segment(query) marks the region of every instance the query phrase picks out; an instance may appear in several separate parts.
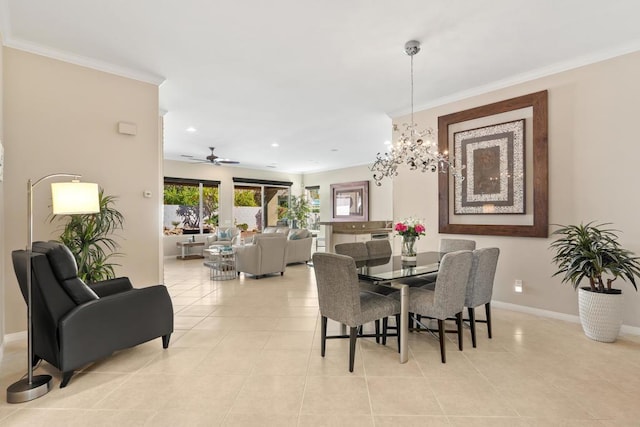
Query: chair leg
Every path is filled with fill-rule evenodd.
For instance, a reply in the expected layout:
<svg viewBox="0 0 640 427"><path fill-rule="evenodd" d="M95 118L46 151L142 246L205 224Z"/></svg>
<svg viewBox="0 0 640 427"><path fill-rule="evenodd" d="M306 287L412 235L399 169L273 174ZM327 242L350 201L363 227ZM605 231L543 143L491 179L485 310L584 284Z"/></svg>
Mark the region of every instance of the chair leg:
<svg viewBox="0 0 640 427"><path fill-rule="evenodd" d="M171 334L167 334L162 336L162 345L164 349L167 349L169 345Z"/></svg>
<svg viewBox="0 0 640 427"><path fill-rule="evenodd" d="M388 321L388 317L384 317L382 323L382 344L383 346L386 345L387 335Z"/></svg>
<svg viewBox="0 0 640 427"><path fill-rule="evenodd" d="M400 314L396 314L395 316L396 324L397 337L398 353L401 353L401 339Z"/></svg>
<svg viewBox="0 0 640 427"><path fill-rule="evenodd" d="M375 323L375 337L376 343L380 344L380 322L378 318L374 323Z"/></svg>
<svg viewBox="0 0 640 427"><path fill-rule="evenodd" d="M323 316L321 316L321 356L323 357L325 356L326 344L327 321L327 317Z"/></svg>
<svg viewBox="0 0 640 427"><path fill-rule="evenodd" d="M441 359L442 363L446 363L445 341L445 337L444 320L440 319L438 319L438 324L439 338L441 354Z"/></svg>
<svg viewBox="0 0 640 427"><path fill-rule="evenodd" d="M468 311L470 326L472 340L472 344L473 348L476 348L476 329L475 312L475 308L473 307L468 307Z"/></svg>
<svg viewBox="0 0 640 427"><path fill-rule="evenodd" d="M62 388L66 387L70 380L74 372L73 370L71 371L63 372L63 375L62 380L60 386L60 388Z"/></svg>
<svg viewBox="0 0 640 427"><path fill-rule="evenodd" d="M491 339L492 337L491 317L491 315L490 302L486 304L485 305L486 318L487 322L488 338Z"/></svg>
<svg viewBox="0 0 640 427"><path fill-rule="evenodd" d="M349 372L353 372L354 368L354 364L356 347L357 332L358 328L356 327L351 327L350 330L350 340L349 363Z"/></svg>
<svg viewBox="0 0 640 427"><path fill-rule="evenodd" d="M415 318L416 322L415 327L416 329L420 330L420 323L422 319L422 316L419 314L415 314Z"/></svg>
<svg viewBox="0 0 640 427"><path fill-rule="evenodd" d="M462 351L463 349L463 321L462 312L460 312L456 314L457 333L458 335L458 342L459 350Z"/></svg>

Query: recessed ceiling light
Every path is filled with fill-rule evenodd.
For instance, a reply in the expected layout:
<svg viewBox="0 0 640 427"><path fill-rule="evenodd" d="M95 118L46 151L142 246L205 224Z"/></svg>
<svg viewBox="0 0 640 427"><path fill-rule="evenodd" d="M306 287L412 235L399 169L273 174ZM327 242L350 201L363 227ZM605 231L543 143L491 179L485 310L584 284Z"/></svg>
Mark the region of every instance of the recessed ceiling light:
<svg viewBox="0 0 640 427"><path fill-rule="evenodd" d="M336 148L331 149L332 152L335 152L340 151Z"/></svg>
<svg viewBox="0 0 640 427"><path fill-rule="evenodd" d="M391 145L391 141L388 141L388 140L383 143L386 145Z"/></svg>
<svg viewBox="0 0 640 427"><path fill-rule="evenodd" d="M186 131L192 133L196 132L198 130L195 127L191 126L187 128Z"/></svg>
<svg viewBox="0 0 640 427"><path fill-rule="evenodd" d="M279 147L279 144L275 142L270 145L273 147Z"/></svg>

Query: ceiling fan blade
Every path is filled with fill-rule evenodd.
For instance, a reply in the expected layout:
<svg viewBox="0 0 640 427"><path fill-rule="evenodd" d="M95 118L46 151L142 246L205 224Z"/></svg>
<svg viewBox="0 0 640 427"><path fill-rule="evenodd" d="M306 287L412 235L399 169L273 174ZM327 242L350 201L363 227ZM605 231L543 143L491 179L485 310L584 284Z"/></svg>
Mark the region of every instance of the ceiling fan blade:
<svg viewBox="0 0 640 427"><path fill-rule="evenodd" d="M232 160L224 159L219 159L215 161L217 162L215 163L226 164L238 164L241 162Z"/></svg>

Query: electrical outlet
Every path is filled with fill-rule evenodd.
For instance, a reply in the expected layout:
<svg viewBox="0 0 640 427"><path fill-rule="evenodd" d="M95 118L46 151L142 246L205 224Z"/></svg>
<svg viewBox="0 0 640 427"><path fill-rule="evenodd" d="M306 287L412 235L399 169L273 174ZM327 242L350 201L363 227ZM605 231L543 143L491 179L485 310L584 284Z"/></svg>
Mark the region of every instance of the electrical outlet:
<svg viewBox="0 0 640 427"><path fill-rule="evenodd" d="M523 293L523 284L522 280L518 279L516 279L514 283L514 292L517 293Z"/></svg>

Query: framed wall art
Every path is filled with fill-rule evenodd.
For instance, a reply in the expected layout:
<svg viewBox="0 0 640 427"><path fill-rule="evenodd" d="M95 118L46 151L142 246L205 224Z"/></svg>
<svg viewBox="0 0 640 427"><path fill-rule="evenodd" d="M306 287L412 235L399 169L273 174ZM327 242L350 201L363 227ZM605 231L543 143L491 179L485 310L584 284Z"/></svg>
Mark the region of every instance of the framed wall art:
<svg viewBox="0 0 640 427"><path fill-rule="evenodd" d="M454 188L455 201L454 206L454 214L525 214L525 150L525 119L513 121L454 133L454 157L459 158L463 167L462 172L464 179L455 181Z"/></svg>
<svg viewBox="0 0 640 427"><path fill-rule="evenodd" d="M439 117L438 122L439 151L453 153L457 166L462 166L462 179L446 174L439 174L439 233L532 237L548 237L548 123L547 90L510 99Z"/></svg>
<svg viewBox="0 0 640 427"><path fill-rule="evenodd" d="M330 185L332 221L368 221L368 199L369 181L350 182Z"/></svg>

